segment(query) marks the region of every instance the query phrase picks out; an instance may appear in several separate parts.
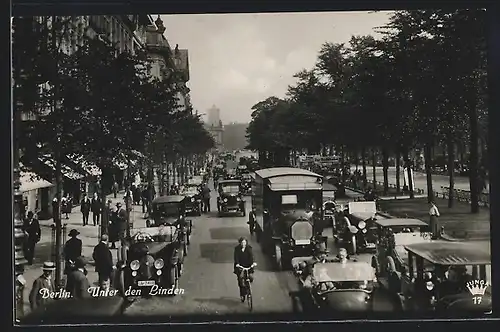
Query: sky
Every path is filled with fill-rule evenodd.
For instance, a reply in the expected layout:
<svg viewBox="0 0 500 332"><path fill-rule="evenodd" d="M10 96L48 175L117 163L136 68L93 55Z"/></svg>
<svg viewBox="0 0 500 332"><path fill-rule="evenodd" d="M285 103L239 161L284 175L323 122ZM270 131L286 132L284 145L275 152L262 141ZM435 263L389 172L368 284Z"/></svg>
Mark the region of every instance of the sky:
<svg viewBox="0 0 500 332"><path fill-rule="evenodd" d="M387 24L390 12L332 12L327 13L231 14L211 14L161 15L166 30L164 34L173 49L179 43L179 49L189 49L191 101L195 110L202 114L214 105L220 109L221 120L225 124L233 122L245 123L251 120L251 107L270 96L284 97L288 86L297 82L292 76L301 70L314 67L321 45L326 42L342 43L348 42L352 35L370 35L377 36L373 29Z"/></svg>

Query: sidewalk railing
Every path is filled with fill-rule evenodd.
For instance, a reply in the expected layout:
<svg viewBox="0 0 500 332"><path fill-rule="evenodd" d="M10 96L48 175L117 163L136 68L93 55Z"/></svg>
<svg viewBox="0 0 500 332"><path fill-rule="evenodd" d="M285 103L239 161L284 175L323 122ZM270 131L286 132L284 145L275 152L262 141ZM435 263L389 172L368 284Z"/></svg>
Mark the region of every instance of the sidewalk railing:
<svg viewBox="0 0 500 332"><path fill-rule="evenodd" d="M463 190L454 188L453 191L453 198L458 201L469 203L471 203L471 194L469 190ZM489 193L488 193L483 192L479 194L479 201L480 205L482 205L486 207L490 206L490 200ZM449 187L441 186L441 197L445 199L448 199L450 195L450 189Z"/></svg>

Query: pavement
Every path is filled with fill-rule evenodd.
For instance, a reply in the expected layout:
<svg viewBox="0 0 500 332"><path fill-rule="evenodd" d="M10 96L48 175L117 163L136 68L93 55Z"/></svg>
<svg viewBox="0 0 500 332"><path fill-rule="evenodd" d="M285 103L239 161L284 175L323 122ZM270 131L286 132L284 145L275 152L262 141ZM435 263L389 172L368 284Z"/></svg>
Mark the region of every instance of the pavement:
<svg viewBox="0 0 500 332"><path fill-rule="evenodd" d="M441 175L433 174L432 177L434 191L441 192L441 187L449 187L449 177L445 175ZM414 171L414 187L422 190L427 194L427 182L425 173ZM470 187L469 178L462 176L455 176L455 181L454 185L455 189L470 191ZM396 167L388 167L388 180L389 184L396 185ZM375 174L376 176L377 182L383 182L383 167L377 166ZM367 171L367 178L371 181L373 178L373 169L371 165L366 167ZM402 171L400 173L400 183L403 187L404 179L404 175ZM487 181L485 192L489 192L489 184ZM352 173L356 168L356 166L351 166ZM358 165L358 170L362 171L362 167Z"/></svg>
<svg viewBox="0 0 500 332"><path fill-rule="evenodd" d="M24 290L24 310L26 315L30 311L29 296L34 280L42 274L41 269L45 261L56 261L53 257L51 227L53 220L40 220L41 232L41 239L35 248L35 255L33 265L29 265L25 267L24 276L26 280L26 286ZM67 225L66 231L68 234L71 229L77 229L80 233L79 237L82 241L82 255L87 258L88 264L87 268L88 272L87 277L91 285L97 284L98 276L93 267L94 262L92 258L93 249L99 243L99 226L93 226L92 221L92 212L89 219L90 225L83 226L82 216L80 210L80 205L73 207L72 212L69 216L69 219L63 219L63 224ZM145 227L145 218L143 220L142 207L138 205L134 205L130 217L136 227L139 227L143 223ZM113 195L108 195L107 199L112 199L113 205L119 202L124 203L123 196L123 192L120 192L115 199ZM118 249L117 249L112 249L113 258L116 263ZM118 248L120 244L117 242Z"/></svg>

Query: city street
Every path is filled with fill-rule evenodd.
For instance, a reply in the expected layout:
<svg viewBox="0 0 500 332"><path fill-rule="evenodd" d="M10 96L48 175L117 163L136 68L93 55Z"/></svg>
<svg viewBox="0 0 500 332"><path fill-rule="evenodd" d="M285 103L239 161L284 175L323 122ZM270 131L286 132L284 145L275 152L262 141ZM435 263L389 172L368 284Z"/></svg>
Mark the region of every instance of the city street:
<svg viewBox="0 0 500 332"><path fill-rule="evenodd" d="M248 217L232 216L218 217L216 210L216 197L212 191L211 206L213 212L197 217L192 217L193 223L193 231L189 254L186 258L184 272L180 281L180 287L184 289L184 294L173 297L155 297L148 299L140 299L125 310L125 316L169 315L173 316L199 314L215 315L248 313L247 305L240 302L236 278L233 272L233 251L239 237L243 236L250 237L247 224ZM253 239L249 237L249 243L253 247L255 259L258 264L252 289L254 300L253 313L291 313L293 308L289 293L297 290L297 282L290 271L276 271L273 266L271 258L264 256L259 244ZM376 311L387 312L393 311L394 307L385 295L378 294L374 297ZM331 255L335 255L336 251L333 241L331 229L325 229L324 235L329 237L328 246L331 250ZM371 255L363 255L357 258L362 261L370 262ZM246 208L248 213L251 206L250 196L246 196Z"/></svg>
<svg viewBox="0 0 500 332"><path fill-rule="evenodd" d="M433 173L432 177L434 190L438 192L442 192L441 187L449 187L449 177L442 175L434 175ZM421 172L414 172L414 184L415 188L421 189L427 192L427 185L426 174ZM459 176L455 176L455 188L457 189L469 191L470 190L469 179L468 177ZM388 178L389 184L396 184L396 167L389 167L388 172ZM376 176L377 182L383 182L383 167L376 167ZM369 181L373 180L373 169L371 166L367 166L367 177ZM400 183L403 187L404 180L404 176L402 171L400 174ZM487 181L485 192L489 192L489 185ZM356 169L356 166L351 166L351 173ZM362 167L358 165L358 170L362 171Z"/></svg>

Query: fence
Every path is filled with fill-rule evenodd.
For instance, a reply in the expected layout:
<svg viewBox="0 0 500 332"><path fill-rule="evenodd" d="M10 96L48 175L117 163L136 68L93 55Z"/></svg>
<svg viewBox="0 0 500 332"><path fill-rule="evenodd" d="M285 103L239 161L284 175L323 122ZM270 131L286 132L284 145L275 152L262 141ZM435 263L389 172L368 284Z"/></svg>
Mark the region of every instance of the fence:
<svg viewBox="0 0 500 332"><path fill-rule="evenodd" d="M366 187L363 186L362 180L355 181L349 180L347 183L348 186L355 189L365 191L367 187L371 187L378 192L377 188L383 188L385 183L377 181L375 184L372 180L368 181ZM471 203L471 195L469 190L453 189L453 199L457 201L462 202ZM450 193L449 187L441 186L439 190L434 190L434 197L436 198L449 199ZM479 194L479 204L485 207L490 207L490 200L489 193L484 192ZM425 195L426 193L425 189L414 188L414 193L418 195ZM389 189L397 189L395 184L388 183Z"/></svg>

